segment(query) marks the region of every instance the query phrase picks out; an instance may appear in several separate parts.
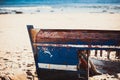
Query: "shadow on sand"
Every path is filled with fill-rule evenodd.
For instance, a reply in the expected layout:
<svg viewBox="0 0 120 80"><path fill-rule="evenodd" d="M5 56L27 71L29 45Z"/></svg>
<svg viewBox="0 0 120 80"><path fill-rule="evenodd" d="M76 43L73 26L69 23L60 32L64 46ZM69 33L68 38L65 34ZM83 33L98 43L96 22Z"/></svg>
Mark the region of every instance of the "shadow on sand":
<svg viewBox="0 0 120 80"><path fill-rule="evenodd" d="M41 80L88 80L84 78L78 79L77 72L78 71L69 71L57 70L43 69L38 69L38 75L40 79Z"/></svg>

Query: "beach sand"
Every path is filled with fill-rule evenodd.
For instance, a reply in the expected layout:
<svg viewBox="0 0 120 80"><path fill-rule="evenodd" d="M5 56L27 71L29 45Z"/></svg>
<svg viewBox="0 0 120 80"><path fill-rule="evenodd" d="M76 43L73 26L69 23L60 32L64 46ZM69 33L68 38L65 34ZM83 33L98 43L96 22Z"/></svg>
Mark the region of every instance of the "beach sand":
<svg viewBox="0 0 120 80"><path fill-rule="evenodd" d="M37 27L43 29L92 29L109 30L120 30L120 14L115 13L117 14L99 13L67 13L61 14L63 13L58 14L54 13L44 13L39 14L10 14L0 15L0 49L2 51L20 51L26 48L31 51L30 41L29 39L26 25L34 25L32 26Z"/></svg>
<svg viewBox="0 0 120 80"><path fill-rule="evenodd" d="M32 25L37 28L46 29L82 29L107 30L120 30L120 14L116 13L115 14L105 13L63 13L57 13L51 12L49 13L30 14L4 14L0 15L0 65L3 65L3 68L2 66L0 70L1 75L3 71L3 74L5 71L10 73L11 72L13 71L14 75L22 75L20 73L20 71L24 71L23 72L22 76L28 69L34 69L31 71L35 72L35 68L33 56L29 38L26 25ZM33 66L28 66L26 65L30 64ZM12 67L8 67L12 65L16 65ZM26 80L26 78L22 79L20 80ZM20 79L16 79L14 80L18 80ZM5 67L8 66L7 68ZM6 66L5 64L6 62ZM17 73L19 72L19 74ZM23 75L25 76L27 75Z"/></svg>

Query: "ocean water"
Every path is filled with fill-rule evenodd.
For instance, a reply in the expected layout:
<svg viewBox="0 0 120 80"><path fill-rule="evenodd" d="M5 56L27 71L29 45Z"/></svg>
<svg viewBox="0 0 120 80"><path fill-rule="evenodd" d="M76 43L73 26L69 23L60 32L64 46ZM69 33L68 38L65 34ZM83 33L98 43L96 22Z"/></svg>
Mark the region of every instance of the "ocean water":
<svg viewBox="0 0 120 80"><path fill-rule="evenodd" d="M95 13L120 13L120 0L0 0L0 13L4 13L11 14L18 12L19 13L33 13L48 12L80 12Z"/></svg>
<svg viewBox="0 0 120 80"><path fill-rule="evenodd" d="M120 3L120 0L0 0L0 5L5 6L29 6L33 5L31 6L35 5L33 6L38 5L50 5L63 4L79 3L80 4L91 4L95 3L96 5L96 3L109 4L116 4Z"/></svg>

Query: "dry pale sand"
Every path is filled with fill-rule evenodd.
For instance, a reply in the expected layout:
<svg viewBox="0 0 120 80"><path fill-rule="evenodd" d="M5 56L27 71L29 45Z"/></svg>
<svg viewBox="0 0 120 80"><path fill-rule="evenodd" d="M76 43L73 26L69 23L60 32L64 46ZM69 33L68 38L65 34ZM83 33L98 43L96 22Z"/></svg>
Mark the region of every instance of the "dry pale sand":
<svg viewBox="0 0 120 80"><path fill-rule="evenodd" d="M8 59L7 62L11 62L8 60L12 60L10 55L14 53L15 53L12 58L15 59L16 56L16 61L17 63L19 62L18 60L22 60L20 64L22 65L24 63L26 64L22 67L26 68L28 67L23 67L28 64L30 59L34 62L32 58L32 52L30 44L30 41L28 36L27 29L26 25L33 25L36 27L47 29L83 29L92 29L109 30L120 30L120 14L115 13L117 14L99 13L63 13L65 14L59 13L60 14L54 13L40 13L38 14L10 14L0 15L0 60L1 60L0 62L3 62L1 65L4 65L4 62L6 59L6 58ZM24 56L28 56L27 58L24 58ZM19 59L20 56L23 56L23 57ZM19 56L17 55L16 54L20 54ZM20 67L17 65L18 67L17 69ZM14 63L9 64L11 65ZM26 54L29 54L29 57L28 55ZM15 60L13 61L14 62ZM25 62L26 61L28 62Z"/></svg>
<svg viewBox="0 0 120 80"><path fill-rule="evenodd" d="M0 15L0 46L0 50L10 50L12 51L17 50L17 51L22 49L24 48L28 48L30 51L31 49L29 41L29 37L28 37L26 25L34 25L36 27L48 29L52 28L63 29L100 29L105 30L103 29L110 30L120 30L120 14L115 13L117 14L98 13L63 13L65 14L59 13L60 14L54 13L42 13L38 14L12 14Z"/></svg>
<svg viewBox="0 0 120 80"><path fill-rule="evenodd" d="M120 30L120 14L113 14L93 13L83 13L85 14L79 13L67 13L62 14L46 13L44 13L39 14L14 14L0 15L0 46L0 50L6 50L8 49L13 50L17 50L27 47L25 48L30 48L26 25L33 25L40 28L46 28L46 29L50 28L54 28L61 29L61 28L66 29L100 29L104 30L105 29L116 30Z"/></svg>

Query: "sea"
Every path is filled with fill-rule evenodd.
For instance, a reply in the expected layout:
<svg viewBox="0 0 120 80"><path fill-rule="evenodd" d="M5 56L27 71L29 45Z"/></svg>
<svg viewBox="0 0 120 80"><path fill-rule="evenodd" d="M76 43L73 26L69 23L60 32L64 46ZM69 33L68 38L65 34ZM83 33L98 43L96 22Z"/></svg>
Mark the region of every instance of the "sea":
<svg viewBox="0 0 120 80"><path fill-rule="evenodd" d="M0 0L0 14L13 14L30 13L49 13L47 12L54 13L68 13L72 12L72 13L76 12L85 13L112 13L110 14L116 13L120 13L120 0Z"/></svg>

